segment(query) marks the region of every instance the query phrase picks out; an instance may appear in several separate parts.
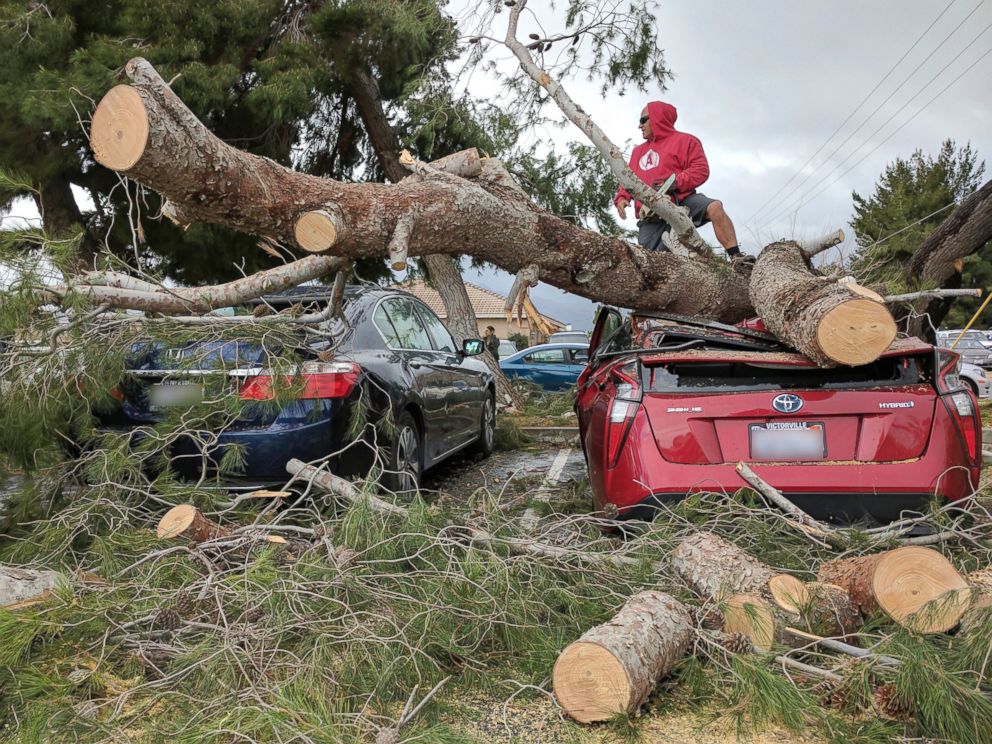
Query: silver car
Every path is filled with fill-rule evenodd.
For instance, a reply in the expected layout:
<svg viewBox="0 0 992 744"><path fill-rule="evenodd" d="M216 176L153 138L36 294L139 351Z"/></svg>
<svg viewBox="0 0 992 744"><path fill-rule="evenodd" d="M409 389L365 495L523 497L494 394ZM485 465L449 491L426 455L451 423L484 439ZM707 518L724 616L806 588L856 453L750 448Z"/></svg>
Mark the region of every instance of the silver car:
<svg viewBox="0 0 992 744"><path fill-rule="evenodd" d="M941 332L937 335L939 347L949 348L953 346L953 350L961 355L962 362L976 365L986 368L992 368L992 351L982 342L985 341L984 333L967 333L958 340L958 334Z"/></svg>
<svg viewBox="0 0 992 744"><path fill-rule="evenodd" d="M986 372L983 368L973 364L962 362L960 372L960 377L971 389L978 399L986 399L992 396L992 384Z"/></svg>

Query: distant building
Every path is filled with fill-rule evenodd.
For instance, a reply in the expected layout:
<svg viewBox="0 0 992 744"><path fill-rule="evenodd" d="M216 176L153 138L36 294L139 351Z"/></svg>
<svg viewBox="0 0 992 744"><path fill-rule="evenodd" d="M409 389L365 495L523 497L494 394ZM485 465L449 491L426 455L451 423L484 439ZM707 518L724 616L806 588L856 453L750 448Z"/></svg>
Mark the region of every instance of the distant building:
<svg viewBox="0 0 992 744"><path fill-rule="evenodd" d="M521 334L527 337L532 344L543 343L553 333L564 329L568 326L561 321L540 313L531 300L527 298L519 318L516 306L509 321L504 310L505 297L500 294L471 283L465 283L468 296L476 316L480 336L485 328L490 325L494 327L498 338L506 339L515 334ZM446 320L447 315L445 307L438 292L423 281L415 280L402 283L400 288L416 296L432 309L442 320Z"/></svg>

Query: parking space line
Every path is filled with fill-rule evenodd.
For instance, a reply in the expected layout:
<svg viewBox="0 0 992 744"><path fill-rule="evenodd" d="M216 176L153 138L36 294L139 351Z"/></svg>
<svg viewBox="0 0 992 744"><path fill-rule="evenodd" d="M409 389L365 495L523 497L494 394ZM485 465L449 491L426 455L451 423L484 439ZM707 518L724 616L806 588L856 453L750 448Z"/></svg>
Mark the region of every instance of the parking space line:
<svg viewBox="0 0 992 744"><path fill-rule="evenodd" d="M564 447L558 452L541 485L531 500L532 504L538 502L547 504L550 498L553 486L557 484L572 452L572 447ZM519 520L523 530L528 533L532 532L540 518L539 510L533 506L529 506Z"/></svg>

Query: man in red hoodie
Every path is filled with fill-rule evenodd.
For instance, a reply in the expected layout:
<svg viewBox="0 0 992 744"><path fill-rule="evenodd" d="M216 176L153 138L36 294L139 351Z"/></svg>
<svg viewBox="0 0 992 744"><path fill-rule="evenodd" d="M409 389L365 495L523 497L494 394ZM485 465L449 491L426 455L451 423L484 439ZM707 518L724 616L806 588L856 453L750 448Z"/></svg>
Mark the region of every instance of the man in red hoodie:
<svg viewBox="0 0 992 744"><path fill-rule="evenodd" d="M709 166L700 141L695 136L674 130L677 112L674 106L660 101L654 101L647 104L640 117L640 130L646 142L635 147L630 159L630 167L639 178L652 187L662 184L673 174L676 178L670 190L676 204L686 207L694 224L698 227L712 221L716 236L730 258L741 257L733 224L720 202L695 191L709 177ZM638 242L649 251L668 250L661 239L671 226L652 213L644 215L638 222L639 231ZM626 209L631 200L631 194L621 186L613 200L621 219L626 219ZM641 218L642 204L635 200L635 216Z"/></svg>

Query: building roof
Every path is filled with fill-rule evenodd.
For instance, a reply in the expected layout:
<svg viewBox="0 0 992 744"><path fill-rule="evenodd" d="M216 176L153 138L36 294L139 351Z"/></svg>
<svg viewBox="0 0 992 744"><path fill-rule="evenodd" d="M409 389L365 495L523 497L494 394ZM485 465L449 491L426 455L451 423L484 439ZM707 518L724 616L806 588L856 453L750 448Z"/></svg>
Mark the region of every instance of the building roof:
<svg viewBox="0 0 992 744"><path fill-rule="evenodd" d="M496 292L479 286L470 282L465 282L466 290L477 319L494 318L506 318L506 313L504 309L505 297ZM412 280L399 284L400 288L412 294L422 301L442 319L447 317L445 306L437 290L431 287L421 280ZM544 315L546 319L554 324L564 327L564 323L548 316ZM526 309L522 313L523 318L527 318ZM518 310L514 307L514 318Z"/></svg>

